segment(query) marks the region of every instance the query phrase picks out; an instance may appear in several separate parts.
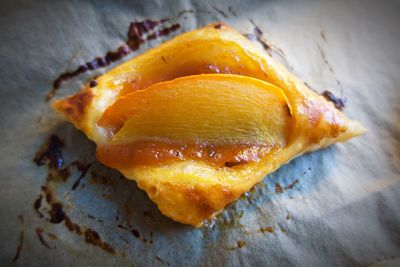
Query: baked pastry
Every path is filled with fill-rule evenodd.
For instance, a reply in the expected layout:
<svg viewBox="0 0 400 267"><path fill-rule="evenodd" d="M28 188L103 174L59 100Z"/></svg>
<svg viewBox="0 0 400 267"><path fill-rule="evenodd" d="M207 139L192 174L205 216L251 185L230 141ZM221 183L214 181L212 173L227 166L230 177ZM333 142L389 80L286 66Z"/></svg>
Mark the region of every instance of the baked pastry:
<svg viewBox="0 0 400 267"><path fill-rule="evenodd" d="M342 142L363 133L366 129L359 123L349 119L329 102L311 90L279 64L235 30L224 24L214 23L200 29L185 33L128 61L96 79L96 85L92 87L88 85L75 95L56 101L52 106L97 144L97 158L106 165L119 170L126 178L136 180L139 187L145 190L163 214L179 222L200 227L204 220L211 218L228 204L238 198L266 176L290 160L304 153L326 147L337 142Z"/></svg>

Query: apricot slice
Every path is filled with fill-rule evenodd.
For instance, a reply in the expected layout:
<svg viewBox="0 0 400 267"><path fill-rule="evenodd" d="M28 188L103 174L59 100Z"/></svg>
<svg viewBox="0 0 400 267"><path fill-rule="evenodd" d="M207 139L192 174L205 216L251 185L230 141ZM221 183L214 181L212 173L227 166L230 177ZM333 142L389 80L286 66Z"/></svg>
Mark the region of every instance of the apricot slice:
<svg viewBox="0 0 400 267"><path fill-rule="evenodd" d="M112 143L131 143L139 141L160 141L185 144L190 143L207 143L216 145L227 144L235 145L240 144L284 146L290 129L290 121L291 117L286 98L281 89L271 84L255 79L243 76L233 75L196 75L176 79L171 81L156 84L144 90L138 91L122 97L104 113L99 125L111 128L120 129L112 139Z"/></svg>
<svg viewBox="0 0 400 267"><path fill-rule="evenodd" d="M286 144L292 128L293 121L288 107L286 98L281 89L275 86L257 79L235 75L194 75L156 84L143 90L132 93L120 98L116 103L106 110L98 125L109 129L113 129L116 133L109 145L100 146L98 150L98 157L104 164L117 168L127 168L139 165L153 165L175 161L192 160L205 162L218 166L226 166L231 167L258 160L270 152L283 148Z"/></svg>

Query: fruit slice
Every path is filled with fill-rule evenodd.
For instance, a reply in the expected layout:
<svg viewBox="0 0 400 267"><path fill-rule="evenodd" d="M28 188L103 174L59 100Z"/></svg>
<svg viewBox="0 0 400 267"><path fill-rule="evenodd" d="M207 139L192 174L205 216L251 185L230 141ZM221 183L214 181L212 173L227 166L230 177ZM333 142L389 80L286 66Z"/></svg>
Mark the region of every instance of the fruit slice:
<svg viewBox="0 0 400 267"><path fill-rule="evenodd" d="M289 121L291 117L287 101L281 89L271 84L255 79L243 76L233 75L195 75L157 84L148 88L120 98L115 104L108 108L99 122L99 125L111 128L119 129L123 126L113 139L113 143L128 143L138 141L162 141L183 143L204 142L215 144L260 144L267 143L284 145L286 137L290 129Z"/></svg>
<svg viewBox="0 0 400 267"><path fill-rule="evenodd" d="M143 90L135 92L120 98L115 104L108 108L99 122L100 126L117 131L112 140L112 145L105 148L99 149L99 159L104 161L105 165L123 168L126 163L135 165L139 162L153 165L157 162L174 159L181 161L186 159L210 161L217 165L234 164L256 160L262 155L270 151L277 151L285 146L292 129L293 122L286 98L281 89L271 84L249 77L234 75L195 75L157 84ZM205 150L213 156L202 155Z"/></svg>

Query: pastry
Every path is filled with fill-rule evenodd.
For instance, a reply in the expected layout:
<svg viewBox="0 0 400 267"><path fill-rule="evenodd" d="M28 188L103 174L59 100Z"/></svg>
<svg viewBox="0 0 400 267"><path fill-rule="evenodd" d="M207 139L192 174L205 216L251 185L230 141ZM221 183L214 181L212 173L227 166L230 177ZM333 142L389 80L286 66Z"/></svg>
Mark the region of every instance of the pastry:
<svg viewBox="0 0 400 267"><path fill-rule="evenodd" d="M222 23L213 23L203 28L183 34L124 63L98 78L74 95L55 102L53 107L97 144L97 158L104 164L120 171L125 177L136 181L139 187L145 190L163 214L177 221L198 227L206 220L212 218L228 204L237 199L267 175L292 159L304 153L326 147L337 142L342 142L364 133L365 129L360 123L349 119L329 102L311 90L293 75L234 29Z"/></svg>

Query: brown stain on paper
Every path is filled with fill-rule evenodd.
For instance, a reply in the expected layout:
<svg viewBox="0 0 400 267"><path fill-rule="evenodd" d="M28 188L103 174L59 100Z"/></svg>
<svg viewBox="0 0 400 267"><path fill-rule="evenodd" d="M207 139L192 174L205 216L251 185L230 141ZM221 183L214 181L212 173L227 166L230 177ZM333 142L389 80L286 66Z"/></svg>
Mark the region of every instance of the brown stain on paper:
<svg viewBox="0 0 400 267"><path fill-rule="evenodd" d="M40 148L33 160L38 166L46 165L48 167L49 173L45 183L42 187L42 190L38 197L34 202L33 207L41 219L45 217L48 221L54 224L64 224L68 230L79 235L83 234L87 243L97 246L106 251L112 254L115 254L115 249L109 244L103 241L99 234L95 231L81 226L69 218L61 201L57 200L51 188L51 182L67 181L70 172L63 171L71 166L75 166L81 171L81 175L75 183L79 185L79 181L85 176L90 167L94 163L84 164L77 161L71 163L67 167L63 168L64 162L62 151L64 144L59 137L55 135L51 135L49 139ZM36 233L42 245L49 249L51 248L44 238L42 229L37 227ZM45 202L51 209L47 209L41 205ZM54 179L55 176L59 176L61 175L63 179ZM72 187L72 191L78 186ZM47 211L47 216L43 213ZM56 238L53 234L53 239Z"/></svg>

